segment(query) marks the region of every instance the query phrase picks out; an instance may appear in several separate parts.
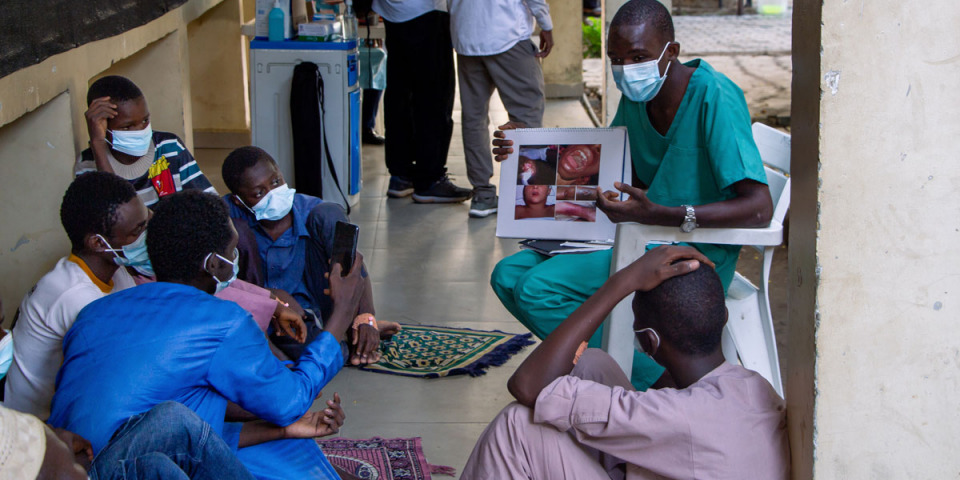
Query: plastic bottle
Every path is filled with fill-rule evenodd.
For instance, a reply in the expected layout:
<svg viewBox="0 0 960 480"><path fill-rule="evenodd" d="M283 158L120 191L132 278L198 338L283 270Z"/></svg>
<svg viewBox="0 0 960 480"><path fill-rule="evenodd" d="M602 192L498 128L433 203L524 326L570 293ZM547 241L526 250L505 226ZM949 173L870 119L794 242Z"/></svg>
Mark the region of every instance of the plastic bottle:
<svg viewBox="0 0 960 480"><path fill-rule="evenodd" d="M281 6L280 0L276 0L273 8L268 15L268 37L269 41L284 41L285 37L285 23L284 12Z"/></svg>
<svg viewBox="0 0 960 480"><path fill-rule="evenodd" d="M346 4L346 8L341 20L343 33L343 40L346 41L357 39L358 33L358 22L352 7L352 1L347 0Z"/></svg>

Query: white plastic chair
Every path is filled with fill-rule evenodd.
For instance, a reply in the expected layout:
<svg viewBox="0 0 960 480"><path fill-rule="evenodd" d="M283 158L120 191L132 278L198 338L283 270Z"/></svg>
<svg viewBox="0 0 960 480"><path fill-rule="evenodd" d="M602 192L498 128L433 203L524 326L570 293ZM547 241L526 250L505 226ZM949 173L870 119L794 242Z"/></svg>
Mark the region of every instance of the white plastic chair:
<svg viewBox="0 0 960 480"><path fill-rule="evenodd" d="M789 208L790 194L789 164L790 158L790 136L765 125L756 123L752 127L754 137L764 163L774 210L770 225L762 228L698 228L690 233L682 233L678 227L651 226L633 223L618 224L612 261L611 273L624 268L643 255L649 242L680 242L726 244L752 246L763 253L762 278L759 288L737 272L727 292L726 305L729 311L729 319L723 333L722 348L727 361L740 364L761 374L782 397L783 389L768 292L768 280L775 247L782 245L783 235L782 223ZM630 377L634 352L633 314L631 308L632 294L613 309L607 320L603 341L604 348Z"/></svg>

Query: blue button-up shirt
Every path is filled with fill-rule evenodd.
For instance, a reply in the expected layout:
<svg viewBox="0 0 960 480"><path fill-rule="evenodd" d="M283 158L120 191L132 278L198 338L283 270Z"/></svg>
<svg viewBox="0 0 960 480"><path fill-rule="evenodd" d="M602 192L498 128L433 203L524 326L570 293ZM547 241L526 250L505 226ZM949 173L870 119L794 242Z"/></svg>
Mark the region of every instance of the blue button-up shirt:
<svg viewBox="0 0 960 480"><path fill-rule="evenodd" d="M263 229L249 210L237 206L233 201L227 201L232 218L243 219L247 221L256 238L259 256L263 265L264 287L284 290L289 293L304 307L312 310L319 315L318 306L308 290L304 278L306 259L306 249L310 236L306 226L307 216L323 200L307 195L295 194L292 210L293 218L292 227L275 240Z"/></svg>

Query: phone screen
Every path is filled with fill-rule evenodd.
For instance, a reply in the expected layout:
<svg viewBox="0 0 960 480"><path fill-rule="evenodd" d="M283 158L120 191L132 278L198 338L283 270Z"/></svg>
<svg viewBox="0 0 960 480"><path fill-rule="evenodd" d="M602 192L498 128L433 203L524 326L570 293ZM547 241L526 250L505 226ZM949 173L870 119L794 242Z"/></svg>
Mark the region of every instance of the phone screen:
<svg viewBox="0 0 960 480"><path fill-rule="evenodd" d="M338 221L335 228L334 241L332 256L332 263L339 263L342 268L341 276L346 276L352 268L355 261L359 229L356 225Z"/></svg>

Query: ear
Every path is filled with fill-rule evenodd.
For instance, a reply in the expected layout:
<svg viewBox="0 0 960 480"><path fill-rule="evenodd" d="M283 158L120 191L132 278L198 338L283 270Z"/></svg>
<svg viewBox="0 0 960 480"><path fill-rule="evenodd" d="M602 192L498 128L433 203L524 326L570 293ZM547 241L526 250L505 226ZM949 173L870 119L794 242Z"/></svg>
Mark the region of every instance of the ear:
<svg viewBox="0 0 960 480"><path fill-rule="evenodd" d="M209 254L205 257L201 266L203 270L207 273L216 272L219 267L221 262L218 257L214 254Z"/></svg>
<svg viewBox="0 0 960 480"><path fill-rule="evenodd" d="M729 318L729 311L725 306L725 318L723 324L725 327L728 322Z"/></svg>
<svg viewBox="0 0 960 480"><path fill-rule="evenodd" d="M98 253L110 253L105 251L108 247L103 240L95 234L89 233L84 237L83 244L84 248L86 251Z"/></svg>
<svg viewBox="0 0 960 480"><path fill-rule="evenodd" d="M665 55L666 59L674 60L678 59L680 52L680 46L679 42L674 41L667 47L667 51Z"/></svg>
<svg viewBox="0 0 960 480"><path fill-rule="evenodd" d="M654 331L648 330L644 331L640 334L642 338L642 346L644 347L645 351L650 357L654 357L659 350L661 346L653 332ZM647 348L649 345L649 351Z"/></svg>
<svg viewBox="0 0 960 480"><path fill-rule="evenodd" d="M237 195L234 193L230 193L229 197L233 204L237 206L237 207L244 208L244 206Z"/></svg>

